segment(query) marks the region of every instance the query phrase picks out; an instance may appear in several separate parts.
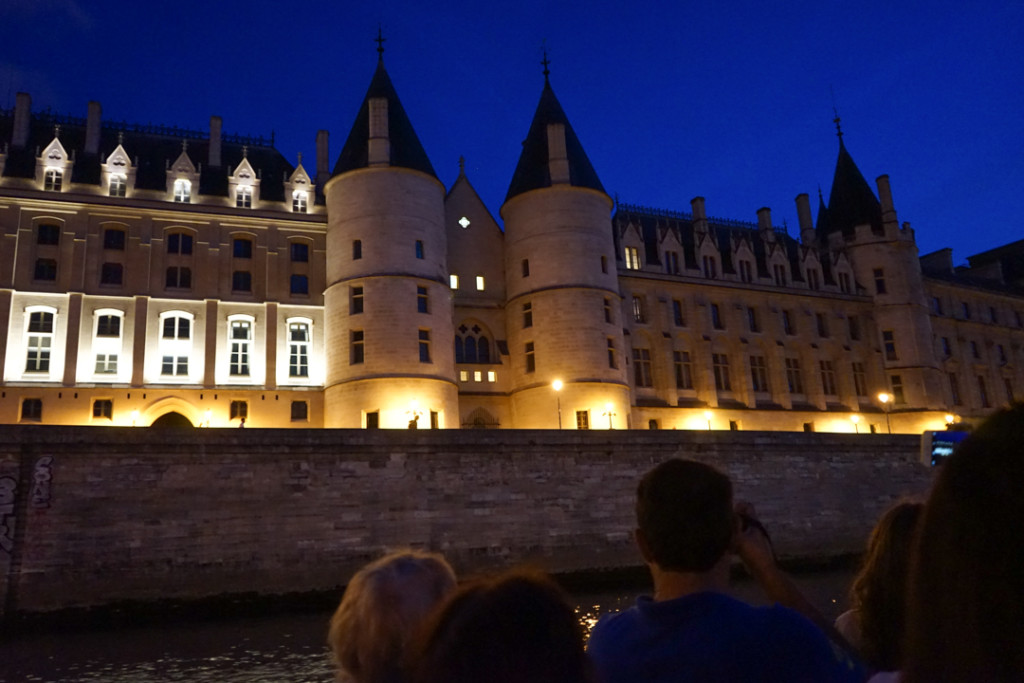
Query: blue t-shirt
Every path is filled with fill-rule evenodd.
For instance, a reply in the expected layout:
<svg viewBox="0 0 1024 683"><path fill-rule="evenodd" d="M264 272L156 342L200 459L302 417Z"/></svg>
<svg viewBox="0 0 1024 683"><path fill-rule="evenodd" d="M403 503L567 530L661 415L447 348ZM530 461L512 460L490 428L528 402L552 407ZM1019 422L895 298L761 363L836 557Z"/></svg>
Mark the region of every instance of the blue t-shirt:
<svg viewBox="0 0 1024 683"><path fill-rule="evenodd" d="M754 607L723 594L706 592L657 603L649 597L640 597L634 607L619 613L605 615L594 627L587 647L601 683L680 682L742 683L777 681L789 683L832 682L843 683L864 681L865 673L861 667L832 645L823 633L806 618L783 606Z"/></svg>

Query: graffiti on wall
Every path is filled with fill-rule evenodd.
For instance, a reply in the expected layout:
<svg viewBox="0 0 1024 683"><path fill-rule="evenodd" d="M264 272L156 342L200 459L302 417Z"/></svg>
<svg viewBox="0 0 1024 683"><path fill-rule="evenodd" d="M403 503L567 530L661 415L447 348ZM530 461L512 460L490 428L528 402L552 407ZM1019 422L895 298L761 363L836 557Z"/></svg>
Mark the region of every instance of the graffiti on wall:
<svg viewBox="0 0 1024 683"><path fill-rule="evenodd" d="M17 482L15 478L3 475L0 479L0 551L9 555L12 553L14 545L15 517L14 513Z"/></svg>
<svg viewBox="0 0 1024 683"><path fill-rule="evenodd" d="M31 503L34 508L49 508L50 502L53 456L43 456L38 459L35 464L33 470L33 484L31 494Z"/></svg>

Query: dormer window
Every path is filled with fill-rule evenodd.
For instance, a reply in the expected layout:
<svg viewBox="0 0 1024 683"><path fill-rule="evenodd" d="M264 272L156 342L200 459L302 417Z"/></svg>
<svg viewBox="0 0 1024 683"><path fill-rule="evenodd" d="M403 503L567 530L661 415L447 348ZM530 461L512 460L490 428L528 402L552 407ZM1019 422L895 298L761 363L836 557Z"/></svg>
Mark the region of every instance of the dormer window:
<svg viewBox="0 0 1024 683"><path fill-rule="evenodd" d="M109 196L114 197L126 197L127 177L123 175L111 175L109 185Z"/></svg>
<svg viewBox="0 0 1024 683"><path fill-rule="evenodd" d="M236 193L236 208L251 208L252 204L252 186L238 186Z"/></svg>
<svg viewBox="0 0 1024 683"><path fill-rule="evenodd" d="M293 212L302 213L306 213L308 204L308 195L306 191L296 190L298 191L293 192L292 201L292 208Z"/></svg>
<svg viewBox="0 0 1024 683"><path fill-rule="evenodd" d="M47 168L44 175L44 190L49 191L60 192L62 188L63 172L59 169L51 168Z"/></svg>
<svg viewBox="0 0 1024 683"><path fill-rule="evenodd" d="M190 203L191 199L191 181L179 178L174 181L173 196L174 194L174 202L179 203Z"/></svg>

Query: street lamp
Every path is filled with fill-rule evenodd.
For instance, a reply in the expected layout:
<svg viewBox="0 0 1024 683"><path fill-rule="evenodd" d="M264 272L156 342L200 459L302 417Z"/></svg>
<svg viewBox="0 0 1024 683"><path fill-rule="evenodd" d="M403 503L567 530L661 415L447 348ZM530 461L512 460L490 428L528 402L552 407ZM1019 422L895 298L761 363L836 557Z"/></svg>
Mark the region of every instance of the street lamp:
<svg viewBox="0 0 1024 683"><path fill-rule="evenodd" d="M712 412L708 410L704 412L704 416L707 421L708 429L710 432L712 428L711 423L712 416Z"/></svg>
<svg viewBox="0 0 1024 683"><path fill-rule="evenodd" d="M558 429L562 430L562 419L560 403L560 392L563 387L563 382L559 379L557 379L552 382L552 387L556 394L556 400L558 420Z"/></svg>
<svg viewBox="0 0 1024 683"><path fill-rule="evenodd" d="M612 419L615 414L612 410L613 406L612 403L606 403L605 406L606 412L603 414L608 417L609 421L609 430L613 430L613 423Z"/></svg>
<svg viewBox="0 0 1024 683"><path fill-rule="evenodd" d="M956 416L953 414L945 414L945 423L948 430L956 421Z"/></svg>
<svg viewBox="0 0 1024 683"><path fill-rule="evenodd" d="M889 404L893 397L893 396L885 392L880 392L877 397L881 403L886 416L887 428L887 432L891 435L890 409Z"/></svg>
<svg viewBox="0 0 1024 683"><path fill-rule="evenodd" d="M850 417L850 419L853 424L855 428L855 433L859 434L859 426L860 416L855 414Z"/></svg>

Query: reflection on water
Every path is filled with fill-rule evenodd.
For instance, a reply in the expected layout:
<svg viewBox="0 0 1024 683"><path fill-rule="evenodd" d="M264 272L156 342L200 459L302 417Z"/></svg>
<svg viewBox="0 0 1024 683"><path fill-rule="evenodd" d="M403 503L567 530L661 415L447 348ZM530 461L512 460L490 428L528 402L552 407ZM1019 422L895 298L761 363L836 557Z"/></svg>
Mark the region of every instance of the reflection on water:
<svg viewBox="0 0 1024 683"><path fill-rule="evenodd" d="M328 683L334 680L325 642L328 614L318 613L171 625L93 632L84 631L14 638L0 644L0 681L24 683L139 683L177 681L204 683ZM827 615L834 617L842 610L851 573L845 570L797 576L801 589ZM630 607L640 589L625 589L619 592L575 596L576 610L582 624L588 632L601 614ZM734 586L733 593L750 603L761 604L765 601L755 585L743 580Z"/></svg>

